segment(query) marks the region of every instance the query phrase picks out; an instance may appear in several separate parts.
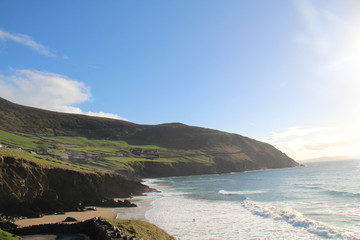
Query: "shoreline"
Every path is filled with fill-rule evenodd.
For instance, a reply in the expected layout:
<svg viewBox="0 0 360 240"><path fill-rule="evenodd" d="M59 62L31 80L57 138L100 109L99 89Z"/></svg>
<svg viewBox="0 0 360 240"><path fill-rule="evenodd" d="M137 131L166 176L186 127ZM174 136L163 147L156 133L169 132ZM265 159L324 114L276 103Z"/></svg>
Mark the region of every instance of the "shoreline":
<svg viewBox="0 0 360 240"><path fill-rule="evenodd" d="M63 213L65 214L60 214L44 215L43 217L35 218L29 218L18 220L14 222L19 227L25 227L34 225L47 224L58 223L63 221L68 217L72 217L76 219L78 221L84 221L95 217L112 218L116 218L117 214L114 212L114 208L110 207L90 207L96 209L94 210L83 211L67 212Z"/></svg>
<svg viewBox="0 0 360 240"><path fill-rule="evenodd" d="M145 195L134 196L130 198L114 198L115 201L120 200L122 201L127 200L137 205L137 207L107 207L87 206L87 208L91 208L96 210L94 210L65 212L61 214L55 214L45 215L41 217L35 218L27 218L18 220L14 222L18 227L18 228L44 224L64 223L63 221L68 217L74 218L79 222L87 220L93 218L97 217L117 219L128 220L140 220L151 223L146 217L146 212L153 208L152 203L154 201L160 197L159 192L149 192L143 194ZM150 186L145 179L144 184ZM75 223L73 222L66 222L69 223Z"/></svg>
<svg viewBox="0 0 360 240"><path fill-rule="evenodd" d="M134 196L134 198L131 198L131 202L136 204L137 206L138 207L124 208L116 208L114 209L114 213L116 213L116 219L140 220L148 222L150 221L146 218L146 212L151 209L152 209L152 202L158 198L156 195L154 195L147 193L146 195L140 196Z"/></svg>
<svg viewBox="0 0 360 240"><path fill-rule="evenodd" d="M144 221L149 222L145 216L146 212L152 208L151 202L156 198L153 196L143 195L145 196L136 196L133 198L129 198L125 199L121 198L116 198L113 200L128 200L137 205L137 207L125 207L121 208L111 207L103 207L87 206L96 210L79 211L65 212L62 214L55 214L45 215L41 217L35 218L27 218L18 220L14 222L19 227L26 227L30 226L43 224L64 223L63 221L68 217L74 218L78 221L84 221L96 217L110 218L117 219L140 220ZM73 223L72 221L67 223Z"/></svg>

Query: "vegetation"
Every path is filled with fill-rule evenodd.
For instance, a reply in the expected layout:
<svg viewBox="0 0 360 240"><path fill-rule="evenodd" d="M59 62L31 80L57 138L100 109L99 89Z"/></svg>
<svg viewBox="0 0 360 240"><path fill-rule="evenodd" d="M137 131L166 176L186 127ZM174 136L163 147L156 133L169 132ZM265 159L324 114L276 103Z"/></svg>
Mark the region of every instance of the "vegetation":
<svg viewBox="0 0 360 240"><path fill-rule="evenodd" d="M20 238L20 237L4 231L0 229L0 240L19 240Z"/></svg>
<svg viewBox="0 0 360 240"><path fill-rule="evenodd" d="M114 225L116 225L120 227L125 230L125 234L126 234L131 237L134 236L138 239L151 240L175 240L175 238L170 235L163 230L152 224L144 221L138 220L128 220L112 219L108 218L110 219L105 219L109 222Z"/></svg>
<svg viewBox="0 0 360 240"><path fill-rule="evenodd" d="M53 160L64 161L63 166L89 171L92 169L144 174L142 176L148 176L147 172L150 168L149 175L154 176L161 176L154 169L154 165L147 162L166 163L155 165L166 167L160 171L163 173L172 168L184 168L181 172L173 171L172 175L185 174L216 173L221 172L241 171L268 168L297 166L298 164L290 158L270 145L263 143L238 135L210 129L189 126L178 123L155 125L140 125L125 121L74 114L58 113L19 105L0 98L0 143L11 148L20 148L27 152L33 152L40 156L33 161L41 161L45 164L62 164Z"/></svg>
<svg viewBox="0 0 360 240"><path fill-rule="evenodd" d="M31 160L40 164L52 167L59 167L81 171L93 171L101 169L106 170L127 170L130 162L141 162L148 161L169 163L174 162L194 162L209 163L209 157L201 151L195 150L184 150L172 149L151 145L131 145L122 140L99 140L82 137L54 136L38 136L30 134L18 133L10 133L0 129L0 142L3 146L0 150L0 155L9 156Z"/></svg>
<svg viewBox="0 0 360 240"><path fill-rule="evenodd" d="M35 162L41 165L48 167L57 167L76 171L87 172L94 172L95 170L90 168L70 163L55 159L45 155L45 156L34 154L29 153L22 150L7 148L2 147L1 149L0 147L0 156L7 156L16 158L21 159L25 159L29 161Z"/></svg>

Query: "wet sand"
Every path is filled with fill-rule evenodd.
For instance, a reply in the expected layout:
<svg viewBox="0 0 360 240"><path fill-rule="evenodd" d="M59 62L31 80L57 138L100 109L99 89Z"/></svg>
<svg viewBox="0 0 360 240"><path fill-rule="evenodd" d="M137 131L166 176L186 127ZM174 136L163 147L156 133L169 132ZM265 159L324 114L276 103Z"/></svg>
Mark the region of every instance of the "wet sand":
<svg viewBox="0 0 360 240"><path fill-rule="evenodd" d="M127 208L115 208L114 211L117 215L116 218L119 219L140 220L147 221L146 217L145 216L146 212L152 208L151 202L156 198L153 196L138 196L128 200L137 205L137 207Z"/></svg>

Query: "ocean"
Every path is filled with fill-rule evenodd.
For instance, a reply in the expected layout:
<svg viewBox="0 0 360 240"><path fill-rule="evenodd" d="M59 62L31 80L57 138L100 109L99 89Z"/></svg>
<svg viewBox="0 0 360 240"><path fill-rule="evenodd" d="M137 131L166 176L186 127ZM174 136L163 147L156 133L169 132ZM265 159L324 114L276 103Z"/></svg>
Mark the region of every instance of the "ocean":
<svg viewBox="0 0 360 240"><path fill-rule="evenodd" d="M347 160L345 161L319 162L304 163L304 167L290 168L227 174L161 178L144 180L146 184L160 191L149 194L153 199L151 204L152 208L146 212L145 216L147 220L164 229L178 239L184 240L257 239L360 239L360 160Z"/></svg>

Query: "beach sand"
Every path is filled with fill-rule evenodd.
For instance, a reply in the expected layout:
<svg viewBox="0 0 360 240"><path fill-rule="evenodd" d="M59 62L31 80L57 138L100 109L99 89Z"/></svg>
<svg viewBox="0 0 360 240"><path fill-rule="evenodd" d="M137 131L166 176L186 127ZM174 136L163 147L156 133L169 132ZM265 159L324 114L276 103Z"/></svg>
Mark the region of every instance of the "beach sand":
<svg viewBox="0 0 360 240"><path fill-rule="evenodd" d="M139 207L125 208L101 207L89 207L95 209L95 211L66 212L63 214L46 215L42 217L38 218L32 218L22 219L14 222L20 227L24 227L34 225L54 223L62 222L68 217L72 217L79 221L84 221L96 217L110 218L127 219L132 219L147 221L145 217L145 212L152 208L151 203L154 199L154 197L144 196L140 196L129 199L114 199L117 200L128 200L134 203Z"/></svg>
<svg viewBox="0 0 360 240"><path fill-rule="evenodd" d="M96 207L92 207L96 209L95 211L75 212L66 212L65 214L47 215L44 216L39 218L29 218L16 221L14 222L20 227L24 227L34 225L45 224L61 222L67 217L72 217L78 220L78 221L82 221L96 217L112 218L116 218L117 213L114 212L114 208Z"/></svg>
<svg viewBox="0 0 360 240"><path fill-rule="evenodd" d="M79 221L84 221L95 217L112 218L123 219L148 221L145 216L146 212L152 208L151 202L158 198L158 196L150 195L146 195L142 196L135 196L129 199L118 198L113 200L128 200L133 203L137 204L137 207L125 208L101 207L88 207L96 210L94 211L91 210L89 211L66 212L63 214L46 215L39 218L31 218L23 219L15 221L18 227L24 227L28 226L44 224L57 223L64 221L68 217L72 217Z"/></svg>

